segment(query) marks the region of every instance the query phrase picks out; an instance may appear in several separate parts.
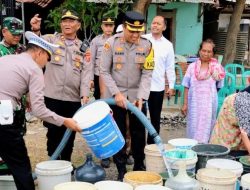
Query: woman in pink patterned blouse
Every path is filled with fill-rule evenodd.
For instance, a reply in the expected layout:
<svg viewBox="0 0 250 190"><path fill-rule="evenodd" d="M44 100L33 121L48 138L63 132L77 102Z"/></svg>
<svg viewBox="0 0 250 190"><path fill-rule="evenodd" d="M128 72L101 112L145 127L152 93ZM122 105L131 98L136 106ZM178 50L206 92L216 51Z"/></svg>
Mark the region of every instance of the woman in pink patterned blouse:
<svg viewBox="0 0 250 190"><path fill-rule="evenodd" d="M190 138L195 139L200 143L208 143L212 130L216 120L216 113L218 101L217 98L217 89L223 87L223 78L225 77L225 73L223 67L219 64L217 60L213 58L215 45L212 40L209 39L202 42L200 46L199 53L200 58L195 62L190 64L185 75L183 79L182 84L185 88L184 97L184 104L182 108L183 113L187 115L187 137Z"/></svg>

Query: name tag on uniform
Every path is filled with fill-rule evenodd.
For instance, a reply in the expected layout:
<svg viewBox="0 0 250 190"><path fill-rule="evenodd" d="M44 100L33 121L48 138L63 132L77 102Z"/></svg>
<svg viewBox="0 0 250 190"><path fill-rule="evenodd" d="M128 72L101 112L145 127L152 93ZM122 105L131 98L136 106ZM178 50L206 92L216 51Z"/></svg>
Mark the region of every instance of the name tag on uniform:
<svg viewBox="0 0 250 190"><path fill-rule="evenodd" d="M0 124L3 125L8 125L13 123L13 106L11 100L0 100Z"/></svg>

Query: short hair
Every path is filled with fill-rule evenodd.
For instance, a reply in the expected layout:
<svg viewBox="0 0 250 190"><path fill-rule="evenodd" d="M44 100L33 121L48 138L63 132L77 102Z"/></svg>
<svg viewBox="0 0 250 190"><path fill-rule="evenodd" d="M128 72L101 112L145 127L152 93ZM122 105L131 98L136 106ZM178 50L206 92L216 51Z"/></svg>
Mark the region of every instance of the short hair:
<svg viewBox="0 0 250 190"><path fill-rule="evenodd" d="M47 53L49 57L49 61L51 58L51 56L46 50L39 46L35 44L29 43L26 45L26 51L34 51L41 50Z"/></svg>
<svg viewBox="0 0 250 190"><path fill-rule="evenodd" d="M204 43L208 43L212 45L213 49L212 48L214 55L216 52L216 50L214 41L212 39L208 38L208 39L202 41L199 48L199 52L201 50Z"/></svg>
<svg viewBox="0 0 250 190"><path fill-rule="evenodd" d="M164 17L160 15L157 15L153 18L160 17L163 19L163 23L166 28L167 26L167 22Z"/></svg>

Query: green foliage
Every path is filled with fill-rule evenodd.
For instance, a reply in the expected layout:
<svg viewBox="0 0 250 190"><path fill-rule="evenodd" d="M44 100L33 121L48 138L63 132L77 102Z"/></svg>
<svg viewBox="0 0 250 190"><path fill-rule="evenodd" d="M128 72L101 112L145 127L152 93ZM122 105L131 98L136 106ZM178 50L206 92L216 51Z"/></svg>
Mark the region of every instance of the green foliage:
<svg viewBox="0 0 250 190"><path fill-rule="evenodd" d="M62 3L60 7L58 7L53 10L51 10L48 16L48 20L45 21L46 25L46 27L51 28L52 28L56 31L60 32L60 22L61 14L62 10L67 9L73 10L77 12L79 15L81 19L81 30L82 30L84 34L84 38L90 40L93 34L97 35L101 33L101 20L103 16L108 16L116 18L120 12L125 12L127 11L129 6L127 3L119 4L118 5L117 0L111 0L107 2L109 3L102 3L86 2L86 0L65 0L63 4Z"/></svg>

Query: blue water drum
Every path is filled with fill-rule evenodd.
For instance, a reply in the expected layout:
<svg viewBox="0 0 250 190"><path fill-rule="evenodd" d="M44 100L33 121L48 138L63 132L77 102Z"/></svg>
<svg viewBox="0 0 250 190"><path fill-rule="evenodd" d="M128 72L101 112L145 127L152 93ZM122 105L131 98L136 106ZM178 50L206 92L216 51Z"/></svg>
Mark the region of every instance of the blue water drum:
<svg viewBox="0 0 250 190"><path fill-rule="evenodd" d="M102 159L108 158L119 152L125 144L125 141L114 119L113 120L112 112L109 106L106 102L102 101L96 101L78 110L73 117L77 122L82 129L82 135L85 139L88 145L91 149L97 158Z"/></svg>

